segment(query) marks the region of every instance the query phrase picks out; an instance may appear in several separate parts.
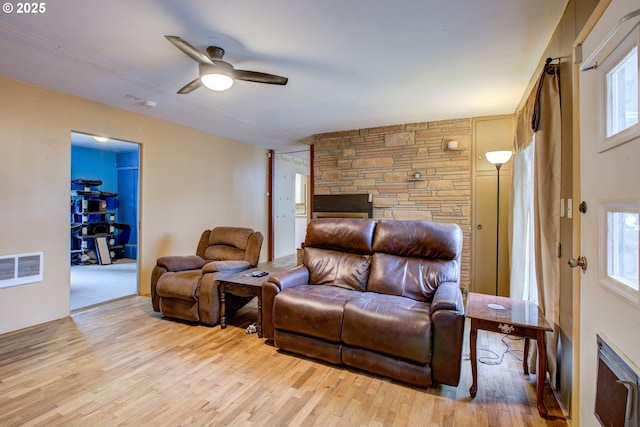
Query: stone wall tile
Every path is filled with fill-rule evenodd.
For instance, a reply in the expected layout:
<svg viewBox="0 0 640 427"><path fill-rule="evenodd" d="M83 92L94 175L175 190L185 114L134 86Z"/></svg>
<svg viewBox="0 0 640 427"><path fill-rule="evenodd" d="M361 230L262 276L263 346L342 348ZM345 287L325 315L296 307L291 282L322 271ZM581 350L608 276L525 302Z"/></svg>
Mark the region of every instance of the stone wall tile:
<svg viewBox="0 0 640 427"><path fill-rule="evenodd" d="M454 119L431 122L423 122L327 133L314 135L314 178L315 194L333 194L368 193L373 195L373 214L375 219L394 219L399 220L422 219L457 223L462 227L464 236L461 266L461 286L469 288L470 272L471 200L471 119ZM456 139L462 151L444 151L447 141ZM410 180L416 171L421 173L425 180Z"/></svg>
<svg viewBox="0 0 640 427"><path fill-rule="evenodd" d="M396 133L389 133L385 134L384 139L384 143L385 147L403 146L410 145L415 145L415 132L398 132Z"/></svg>
<svg viewBox="0 0 640 427"><path fill-rule="evenodd" d="M352 168L357 169L374 168L385 167L389 167L394 165L394 160L390 157L377 157L375 158L355 158L352 164Z"/></svg>

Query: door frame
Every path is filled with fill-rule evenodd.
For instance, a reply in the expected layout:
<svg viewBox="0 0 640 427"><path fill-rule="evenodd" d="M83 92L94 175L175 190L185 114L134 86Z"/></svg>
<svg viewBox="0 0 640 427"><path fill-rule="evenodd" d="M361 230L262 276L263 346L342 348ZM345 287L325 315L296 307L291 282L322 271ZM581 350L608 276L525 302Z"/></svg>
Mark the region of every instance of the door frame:
<svg viewBox="0 0 640 427"><path fill-rule="evenodd" d="M582 29L573 43L574 55L572 79L573 131L573 179L572 206L574 214L573 219L573 253L570 257L578 259L581 246L580 232L581 228L581 220L579 209L581 193L580 178L581 169L580 158L580 146L581 142L580 131L580 77L582 61L581 46L609 5L612 0L600 0ZM573 376L571 404L572 424L577 426L581 423L579 417L580 411L580 350L581 346L580 329L581 321L580 302L581 294L580 290L581 278L581 269L575 268L572 277L573 307L573 322L572 331L574 352L572 356Z"/></svg>
<svg viewBox="0 0 640 427"><path fill-rule="evenodd" d="M142 163L142 158L143 144L141 143L113 137L108 139L119 144L127 144L131 146L135 146L138 154L137 163L138 176L135 190L136 196L136 217L135 224L131 225L135 227L137 239L136 248L136 257L135 261L136 269L136 278L135 289L136 295L141 295L140 286L140 255L141 229L140 224L142 200L141 199ZM74 146L72 139L74 134L84 136L93 137L95 134L73 130L70 130L70 148ZM96 141L85 147L97 150L106 151L100 142ZM71 149L69 152L69 156L71 156ZM114 166L114 170L116 170L115 165Z"/></svg>

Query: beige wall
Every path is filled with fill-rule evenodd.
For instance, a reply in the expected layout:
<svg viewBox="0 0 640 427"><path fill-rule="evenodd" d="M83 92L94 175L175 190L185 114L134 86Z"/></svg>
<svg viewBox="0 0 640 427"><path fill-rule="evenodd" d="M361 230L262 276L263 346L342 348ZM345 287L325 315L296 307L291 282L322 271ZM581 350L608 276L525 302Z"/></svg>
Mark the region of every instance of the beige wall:
<svg viewBox="0 0 640 427"><path fill-rule="evenodd" d="M69 249L70 131L104 135L141 144L140 193L139 287L142 294L148 294L150 272L158 256L170 254L193 254L201 231L216 225L238 225L250 227L267 234L267 157L264 149L100 104L87 100L0 77L0 171L2 178L0 182L0 255L44 251L44 278L42 282L9 288L0 288L0 333L6 332L67 316L69 312L70 274ZM261 259L266 259L268 243L264 241Z"/></svg>

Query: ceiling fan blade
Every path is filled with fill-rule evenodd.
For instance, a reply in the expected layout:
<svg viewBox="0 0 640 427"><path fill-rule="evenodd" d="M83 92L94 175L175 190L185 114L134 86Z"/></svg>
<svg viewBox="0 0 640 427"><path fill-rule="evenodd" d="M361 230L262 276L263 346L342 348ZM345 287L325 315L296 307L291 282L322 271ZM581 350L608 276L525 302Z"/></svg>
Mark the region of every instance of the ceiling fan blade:
<svg viewBox="0 0 640 427"><path fill-rule="evenodd" d="M165 35L165 38L168 40L184 53L191 58L197 62L204 64L215 65L213 62L205 53L201 52L197 49L179 37L175 36Z"/></svg>
<svg viewBox="0 0 640 427"><path fill-rule="evenodd" d="M264 73L252 71L242 70L234 70L234 75L235 79L240 80L256 82L261 83L281 85L286 85L288 81L288 78L280 76Z"/></svg>
<svg viewBox="0 0 640 427"><path fill-rule="evenodd" d="M180 89L177 93L180 94L186 94L190 93L203 85L200 78L198 77Z"/></svg>

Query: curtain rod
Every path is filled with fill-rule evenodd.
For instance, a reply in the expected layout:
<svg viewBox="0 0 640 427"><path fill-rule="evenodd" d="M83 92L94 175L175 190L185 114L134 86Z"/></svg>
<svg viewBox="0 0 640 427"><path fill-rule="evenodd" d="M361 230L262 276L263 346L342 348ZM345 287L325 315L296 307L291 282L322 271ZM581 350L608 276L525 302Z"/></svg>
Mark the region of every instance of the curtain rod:
<svg viewBox="0 0 640 427"><path fill-rule="evenodd" d="M558 71L556 67L560 66L560 61L562 57L553 57L555 58L548 57L545 62L545 66L543 68L543 72L547 74L554 74ZM556 60L559 62L557 64L553 64L551 63Z"/></svg>

